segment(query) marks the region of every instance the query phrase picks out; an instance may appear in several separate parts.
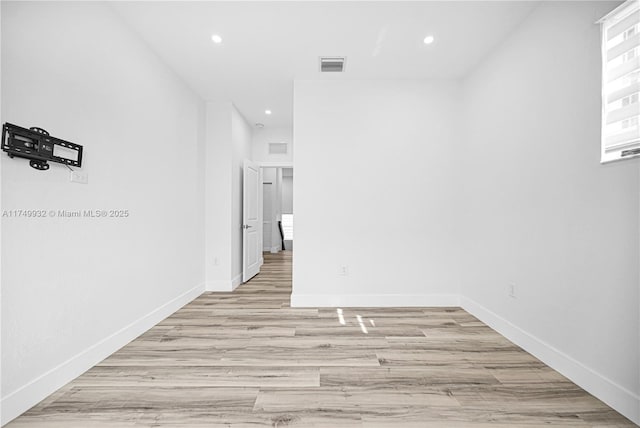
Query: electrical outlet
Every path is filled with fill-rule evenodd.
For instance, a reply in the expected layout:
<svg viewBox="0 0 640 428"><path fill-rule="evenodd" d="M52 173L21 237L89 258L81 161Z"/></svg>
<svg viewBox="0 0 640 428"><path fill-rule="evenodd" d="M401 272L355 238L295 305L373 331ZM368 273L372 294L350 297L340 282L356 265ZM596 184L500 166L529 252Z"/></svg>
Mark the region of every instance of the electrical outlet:
<svg viewBox="0 0 640 428"><path fill-rule="evenodd" d="M213 264L214 266L218 266L219 265L219 261L217 257L214 257L213 260Z"/></svg>
<svg viewBox="0 0 640 428"><path fill-rule="evenodd" d="M338 273L339 275L344 276L348 276L349 272L348 270L348 266L344 265L340 266L339 265Z"/></svg>
<svg viewBox="0 0 640 428"><path fill-rule="evenodd" d="M70 171L70 181L75 183L84 184L88 184L88 173L86 172L80 171L74 170L76 171Z"/></svg>
<svg viewBox="0 0 640 428"><path fill-rule="evenodd" d="M511 298L516 298L516 284L512 282L513 283L509 283L508 288L508 293Z"/></svg>

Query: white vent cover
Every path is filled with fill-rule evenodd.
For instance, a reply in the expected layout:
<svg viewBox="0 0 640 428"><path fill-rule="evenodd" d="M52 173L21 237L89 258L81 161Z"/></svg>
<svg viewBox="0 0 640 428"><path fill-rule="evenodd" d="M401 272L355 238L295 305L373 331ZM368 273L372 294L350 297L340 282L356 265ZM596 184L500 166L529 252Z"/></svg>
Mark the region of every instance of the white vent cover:
<svg viewBox="0 0 640 428"><path fill-rule="evenodd" d="M320 72L344 72L345 63L346 59L345 57L320 57Z"/></svg>
<svg viewBox="0 0 640 428"><path fill-rule="evenodd" d="M287 143L282 142L284 143L269 143L269 154L287 154L288 146L287 148Z"/></svg>

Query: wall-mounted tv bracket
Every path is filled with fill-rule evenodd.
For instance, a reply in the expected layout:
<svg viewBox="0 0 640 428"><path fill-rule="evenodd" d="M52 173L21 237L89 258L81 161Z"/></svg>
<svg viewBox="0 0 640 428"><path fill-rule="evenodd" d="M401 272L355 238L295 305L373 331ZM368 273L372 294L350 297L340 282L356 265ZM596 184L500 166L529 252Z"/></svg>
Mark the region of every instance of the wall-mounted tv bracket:
<svg viewBox="0 0 640 428"><path fill-rule="evenodd" d="M8 156L12 158L16 157L28 159L31 167L40 170L48 170L49 166L48 162L54 162L72 166L81 167L82 163L83 146L50 136L48 132L42 128L34 127L27 129L8 123L4 123L2 133L2 150L8 153Z"/></svg>

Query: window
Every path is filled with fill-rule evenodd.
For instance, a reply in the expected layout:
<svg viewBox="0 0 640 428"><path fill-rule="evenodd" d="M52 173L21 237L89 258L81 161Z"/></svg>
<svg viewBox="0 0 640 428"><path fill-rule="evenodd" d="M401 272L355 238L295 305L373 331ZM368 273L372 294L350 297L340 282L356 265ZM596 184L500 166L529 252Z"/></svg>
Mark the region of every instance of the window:
<svg viewBox="0 0 640 428"><path fill-rule="evenodd" d="M282 214L282 225L284 237L284 240L293 240L293 214Z"/></svg>
<svg viewBox="0 0 640 428"><path fill-rule="evenodd" d="M602 142L602 162L606 162L640 156L640 0L629 0L604 17L600 22L602 26L603 85Z"/></svg>

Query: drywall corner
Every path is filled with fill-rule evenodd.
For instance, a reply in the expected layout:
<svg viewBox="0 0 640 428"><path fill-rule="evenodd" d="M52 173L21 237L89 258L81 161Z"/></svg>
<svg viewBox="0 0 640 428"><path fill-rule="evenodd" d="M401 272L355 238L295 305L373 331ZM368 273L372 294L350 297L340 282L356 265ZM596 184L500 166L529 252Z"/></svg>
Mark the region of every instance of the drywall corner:
<svg viewBox="0 0 640 428"><path fill-rule="evenodd" d="M14 391L3 397L0 404L2 418L0 422L3 426L26 411L37 403L82 374L136 338L199 296L204 292L204 285L200 284L142 317L55 367Z"/></svg>
<svg viewBox="0 0 640 428"><path fill-rule="evenodd" d="M539 338L515 325L511 322L471 299L464 297L460 298L461 307L500 334L572 381L582 388L607 404L635 423L640 425L640 397L627 389L554 347Z"/></svg>

